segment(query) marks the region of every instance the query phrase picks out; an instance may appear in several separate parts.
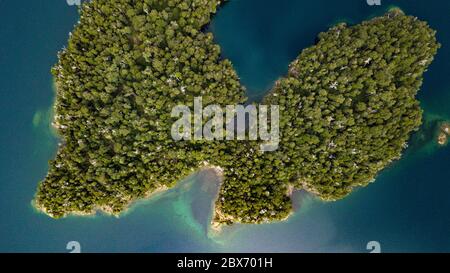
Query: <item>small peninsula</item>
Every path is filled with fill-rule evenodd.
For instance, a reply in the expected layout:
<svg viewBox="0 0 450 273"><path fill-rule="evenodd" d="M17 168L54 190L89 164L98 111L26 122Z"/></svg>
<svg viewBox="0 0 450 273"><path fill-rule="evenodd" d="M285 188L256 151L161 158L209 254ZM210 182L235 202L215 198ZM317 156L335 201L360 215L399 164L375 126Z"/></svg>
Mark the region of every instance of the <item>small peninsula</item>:
<svg viewBox="0 0 450 273"><path fill-rule="evenodd" d="M52 69L57 88L54 125L60 136L61 143L55 159L50 161L48 174L39 184L34 202L36 207L55 219L71 215L89 215L100 211L119 216L132 202L173 186L179 181L207 166L212 166L221 177L221 187L215 203L214 227L235 223L262 223L286 219L292 212L291 194L294 189L307 191L326 201L334 201L348 196L354 188L368 185L377 175L393 161L400 158L412 132L418 129L422 121L422 111L416 96L422 84L423 76L440 46L435 37L436 33L426 23L395 8L382 16L351 26L340 24L319 35L317 43L306 49L290 64L288 74L279 79L263 100L264 105L280 105L280 148L273 152L261 153L258 141L207 141L203 140L173 141L169 131L175 119L171 115L171 109L178 104L192 106L195 97L201 96L205 105L215 104L220 106L246 104L245 89L230 61L221 57L220 47L214 42L213 35L203 31L222 1L198 0L93 0L82 4L80 21L70 36L67 47L58 54L58 62Z"/></svg>

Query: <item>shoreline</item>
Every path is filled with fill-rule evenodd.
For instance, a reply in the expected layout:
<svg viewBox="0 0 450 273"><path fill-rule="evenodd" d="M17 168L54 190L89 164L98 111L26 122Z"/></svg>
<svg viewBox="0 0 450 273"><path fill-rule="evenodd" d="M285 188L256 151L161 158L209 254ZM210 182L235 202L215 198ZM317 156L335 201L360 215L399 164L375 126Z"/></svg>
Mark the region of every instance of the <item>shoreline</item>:
<svg viewBox="0 0 450 273"><path fill-rule="evenodd" d="M119 213L115 213L111 207L107 205L95 206L92 210L87 212L79 211L72 211L59 218L64 218L72 216L78 217L93 217L100 213L104 214L108 216L113 216L119 218L124 215L132 209L135 204L140 201L146 201L152 199L155 195L166 192L172 188L177 184L184 179L181 179L172 187L165 185L161 185L157 186L154 190L147 192L142 198L134 199L128 197L124 198L129 200L124 210L120 211ZM220 178L220 187L222 186L223 178L223 169L218 166L213 166L208 163L210 162L203 161L195 173L203 171L212 170L216 176ZM39 213L42 213L54 219L57 218L44 207L36 203L35 198L31 202L32 207ZM219 197L220 190L219 188L219 192L215 198L213 203L214 207Z"/></svg>
<svg viewBox="0 0 450 273"><path fill-rule="evenodd" d="M437 141L438 145L443 146L447 145L449 141L450 135L450 122L443 122L439 127L439 133L438 131Z"/></svg>
<svg viewBox="0 0 450 273"><path fill-rule="evenodd" d="M72 211L58 218L64 218L72 216L78 217L95 217L98 213L102 213L108 216L113 216L119 218L128 212L133 206L137 202L143 200L147 200L152 198L156 195L164 192L170 189L167 185L161 185L157 187L156 186L155 190L147 192L143 198L136 199L132 200L131 198L126 198L130 200L126 206L126 208L119 213L115 213L111 207L107 205L95 206L92 210L88 212L78 211ZM54 219L58 219L44 207L36 203L34 198L31 203L32 206L37 212L42 213Z"/></svg>
<svg viewBox="0 0 450 273"><path fill-rule="evenodd" d="M210 230L213 234L217 234L221 232L225 226L229 226L228 224L224 223L230 221L233 223L230 225L237 224L242 224L242 221L232 216L225 216L219 207L215 205L210 226ZM256 223L251 223L252 225L256 225L269 224L275 222L283 222L288 220L295 212L293 207L288 214L288 215L281 219L265 222ZM292 196L296 190L295 186L292 184L288 184L286 195L290 198L291 202L293 202ZM218 203L216 198L216 200L214 204ZM216 216L219 216L218 220Z"/></svg>

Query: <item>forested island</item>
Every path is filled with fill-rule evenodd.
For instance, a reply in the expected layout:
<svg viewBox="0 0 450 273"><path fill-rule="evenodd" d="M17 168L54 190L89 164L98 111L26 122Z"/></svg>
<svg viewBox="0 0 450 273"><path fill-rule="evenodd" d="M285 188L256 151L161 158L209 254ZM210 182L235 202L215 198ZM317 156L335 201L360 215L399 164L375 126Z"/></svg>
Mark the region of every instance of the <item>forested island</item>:
<svg viewBox="0 0 450 273"><path fill-rule="evenodd" d="M174 121L170 109L179 104L192 106L195 97L203 97L203 104L232 105L246 103L245 91L230 61L221 58L219 46L214 43L213 34L202 31L222 2L205 0L94 0L82 5L79 23L71 34L67 47L59 53L59 60L52 70L57 87L54 124L61 138L61 145L45 179L39 185L34 203L38 209L55 218L76 214L92 214L99 210L117 216L134 201L148 196L157 191L172 187L179 181L206 166L216 166L223 180L216 204L214 220L215 225L237 223L258 223L286 219L292 211L290 195L293 189L305 190L324 200L338 200L350 194L355 187L365 186L374 180L377 174L400 156L410 136L421 124L422 111L416 95L422 84L423 74L431 63L439 47L434 31L426 23L395 8L385 15L354 26L340 24L319 35L317 44L304 50L290 66L288 74L277 81L262 103L268 105L279 105L281 142L278 151L262 153L258 141L174 141L169 132Z"/></svg>

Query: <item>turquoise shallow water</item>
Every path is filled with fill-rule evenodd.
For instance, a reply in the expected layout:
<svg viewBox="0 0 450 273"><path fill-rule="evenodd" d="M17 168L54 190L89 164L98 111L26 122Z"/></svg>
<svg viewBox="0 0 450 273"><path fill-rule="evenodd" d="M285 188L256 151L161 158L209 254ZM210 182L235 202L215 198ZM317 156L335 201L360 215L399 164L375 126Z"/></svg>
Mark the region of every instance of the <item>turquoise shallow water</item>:
<svg viewBox="0 0 450 273"><path fill-rule="evenodd" d="M286 73L288 64L298 55L301 49L313 44L317 34L337 22L343 21L354 23L382 13L393 3L407 12L428 21L438 32L438 39L444 45L426 76L420 96L425 113L426 124L412 139L410 146L403 158L381 174L375 183L367 188L358 190L347 199L333 203L322 203L303 193L295 195L296 212L287 222L256 226L240 225L227 228L220 234L211 236L206 230L210 212L210 201L215 192L217 179L209 173L201 173L188 178L175 188L148 201L141 201L120 219L104 216L83 218L73 217L56 221L34 211L30 203L38 181L45 176L48 160L53 156L57 147L57 139L52 135L49 125L50 111L53 98L52 81L49 69L56 61L56 52L63 47L78 15L75 7L68 6L64 0L14 1L0 1L0 92L0 247L0 251L39 251L66 252L66 243L73 240L79 241L83 251L168 252L244 251L307 252L344 251L365 252L368 241L380 241L382 251L431 252L450 252L450 167L450 147L439 148L433 142L435 120L450 119L450 31L450 2L442 0L421 1L417 0L383 1L380 7L369 7L364 0L341 1L259 0L232 0L222 7L209 28L222 48L224 57L232 60L251 99L258 100L270 87L276 79Z"/></svg>

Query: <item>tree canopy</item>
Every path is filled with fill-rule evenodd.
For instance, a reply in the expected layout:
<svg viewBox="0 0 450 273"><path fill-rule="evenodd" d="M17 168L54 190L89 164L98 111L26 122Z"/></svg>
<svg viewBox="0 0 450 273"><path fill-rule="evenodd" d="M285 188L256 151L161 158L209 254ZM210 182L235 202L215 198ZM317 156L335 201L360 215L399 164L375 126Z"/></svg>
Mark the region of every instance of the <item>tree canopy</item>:
<svg viewBox="0 0 450 273"><path fill-rule="evenodd" d="M261 153L258 141L174 141L169 133L174 120L171 116L172 107L182 104L192 107L195 97L202 96L203 104L232 105L246 102L245 91L230 61L220 57L220 47L214 43L212 34L202 31L221 1L196 0L94 0L83 4L79 22L69 39L68 46L59 53L59 60L52 70L57 87L54 124L61 137L61 145L45 179L39 185L35 201L37 207L56 219L71 214L89 214L99 210L114 214L120 213L134 200L144 197L162 187L169 187L199 169L204 162L223 168L223 182L216 204L215 221L222 223L257 223L286 218L292 210L289 191L294 188L306 190L325 200L336 200L347 196L355 187L364 186L373 181L378 173L401 155L411 134L421 123L422 112L416 95L421 86L423 74L431 63L439 47L434 31L424 22L396 10L354 26L340 24L319 35L317 44L304 50L290 66L288 75L280 79L264 99L263 104L280 106L280 148L274 152Z"/></svg>

